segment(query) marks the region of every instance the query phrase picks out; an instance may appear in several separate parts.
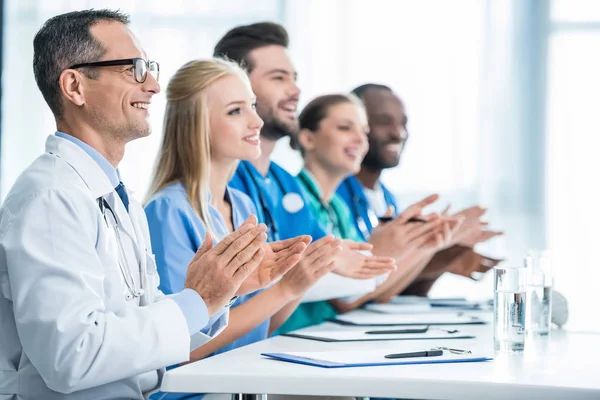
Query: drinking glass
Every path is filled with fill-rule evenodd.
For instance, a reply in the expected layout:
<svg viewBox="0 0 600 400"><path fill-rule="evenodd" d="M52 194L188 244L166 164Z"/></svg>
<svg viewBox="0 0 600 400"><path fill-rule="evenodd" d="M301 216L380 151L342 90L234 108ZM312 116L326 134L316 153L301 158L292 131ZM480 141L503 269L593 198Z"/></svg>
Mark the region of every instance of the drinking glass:
<svg viewBox="0 0 600 400"><path fill-rule="evenodd" d="M515 353L524 351L525 340L526 316L526 304L527 290L526 281L527 277L525 268L517 268L495 267L494 272L494 351L501 352Z"/></svg>
<svg viewBox="0 0 600 400"><path fill-rule="evenodd" d="M552 306L553 282L553 278L550 255L548 251L540 251L532 250L528 254L525 260L525 265L528 273L527 296L527 334L531 336L546 336L550 334Z"/></svg>

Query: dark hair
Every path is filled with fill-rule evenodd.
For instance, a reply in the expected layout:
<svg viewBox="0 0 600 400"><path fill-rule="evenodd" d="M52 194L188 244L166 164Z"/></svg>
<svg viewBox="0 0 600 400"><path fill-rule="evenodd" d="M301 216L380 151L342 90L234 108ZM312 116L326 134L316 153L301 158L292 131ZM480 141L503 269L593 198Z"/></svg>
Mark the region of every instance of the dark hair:
<svg viewBox="0 0 600 400"><path fill-rule="evenodd" d="M368 90L373 89L392 91L393 90L389 87L385 85L372 83L367 83L362 85L361 85L352 90L351 93L358 97L359 99L364 100L364 95Z"/></svg>
<svg viewBox="0 0 600 400"><path fill-rule="evenodd" d="M327 114L330 108L337 105L347 103L360 104L360 101L352 95L340 94L331 94L317 97L307 104L299 115L299 130L306 129L312 132L316 132L319 128L321 121L327 117ZM299 150L304 153L295 134L290 137L290 146L294 149Z"/></svg>
<svg viewBox="0 0 600 400"><path fill-rule="evenodd" d="M278 45L287 48L289 44L289 40L288 33L282 25L271 22L262 22L249 25L239 26L234 28L226 33L215 46L213 56L216 57L226 58L236 62L242 66L250 73L254 67L248 56L251 51L255 49L272 45Z"/></svg>
<svg viewBox="0 0 600 400"><path fill-rule="evenodd" d="M56 118L62 118L62 107L59 82L60 73L74 64L98 61L106 51L100 42L95 39L90 32L91 27L101 21L113 21L129 25L129 16L118 11L106 10L82 10L58 15L46 21L35 36L33 43L34 48L33 69L37 85L48 105ZM81 69L91 79L97 78L97 71Z"/></svg>

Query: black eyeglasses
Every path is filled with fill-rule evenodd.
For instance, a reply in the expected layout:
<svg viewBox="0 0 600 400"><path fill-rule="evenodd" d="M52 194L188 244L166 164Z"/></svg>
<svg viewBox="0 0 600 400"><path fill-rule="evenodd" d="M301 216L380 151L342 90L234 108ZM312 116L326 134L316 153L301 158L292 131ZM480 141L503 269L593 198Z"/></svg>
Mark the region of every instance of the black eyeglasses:
<svg viewBox="0 0 600 400"><path fill-rule="evenodd" d="M134 76L137 83L145 83L148 71L158 82L159 76L159 64L154 61L147 61L141 58L131 58L129 59L124 59L103 61L87 63L82 63L73 65L68 69L75 69L83 67L106 67L110 66L133 65L134 71Z"/></svg>

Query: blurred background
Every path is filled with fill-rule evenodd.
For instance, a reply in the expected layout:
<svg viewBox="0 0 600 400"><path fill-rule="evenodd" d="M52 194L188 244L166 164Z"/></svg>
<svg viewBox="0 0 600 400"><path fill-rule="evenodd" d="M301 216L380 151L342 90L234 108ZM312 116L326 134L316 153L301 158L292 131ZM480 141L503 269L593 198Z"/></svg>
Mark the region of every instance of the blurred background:
<svg viewBox="0 0 600 400"><path fill-rule="evenodd" d="M110 1L58 0L3 0L3 12L0 200L5 196L20 172L44 150L45 137L56 130L53 118L35 84L32 69L32 37L46 19L60 13L83 8L115 8L131 14L133 29L140 38L150 58L160 62L163 89L180 65L192 59L210 57L215 43L225 32L237 25L267 20L282 23L289 31L291 41L290 54L298 71L302 105L319 94L348 91L365 82L385 83L403 98L408 112L410 137L399 167L384 174L384 182L407 204L435 191L443 196L439 209L451 203L455 211L477 203L487 207L490 227L505 231L505 236L488 242L478 250L488 255L504 258L507 265L520 265L528 249L550 248L554 253L555 287L569 299L571 316L567 327L576 330L600 330L600 314L593 299L600 286L600 261L594 251L599 244L600 213L597 209L599 197L600 145L600 0L237 0L126 0ZM160 141L165 95L155 96L151 110L152 136L129 144L120 168L123 180L140 201L144 197ZM432 296L492 297L491 273L480 282L445 275L434 287ZM279 143L274 159L294 173L300 168L300 157L285 143Z"/></svg>

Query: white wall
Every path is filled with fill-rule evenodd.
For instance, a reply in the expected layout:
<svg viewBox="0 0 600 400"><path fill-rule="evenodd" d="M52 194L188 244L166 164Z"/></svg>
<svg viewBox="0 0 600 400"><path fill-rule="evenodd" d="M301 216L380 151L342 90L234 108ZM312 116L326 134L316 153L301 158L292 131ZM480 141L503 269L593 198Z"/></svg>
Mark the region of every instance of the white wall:
<svg viewBox="0 0 600 400"><path fill-rule="evenodd" d="M360 84L373 81L390 85L404 100L408 109L410 138L400 167L386 172L383 179L398 194L405 205L432 191L445 195L440 208L451 202L456 209L477 203L488 206L491 226L506 231L506 236L481 247L480 251L507 259L507 264L519 265L528 248L549 246L555 251L557 286L571 301L573 329L600 329L600 320L592 299L600 277L595 247L600 219L596 211L599 132L596 94L600 92L600 2L593 0L418 0L260 0L87 1L5 1L5 26L0 199L4 197L17 176L43 149L44 138L55 130L53 119L35 85L31 64L33 35L47 17L73 9L111 7L132 13L132 26L142 40L150 57L160 62L163 88L176 69L189 59L210 57L215 42L232 26L264 20L283 22L290 32L292 58L298 70L303 104L323 92L346 92ZM152 136L130 144L120 168L125 182L140 200L144 196L159 143L165 99L164 92L156 97L151 110ZM490 275L481 284L454 277L445 277L434 287L433 294L491 297ZM275 159L294 172L302 161L283 141L277 147Z"/></svg>

